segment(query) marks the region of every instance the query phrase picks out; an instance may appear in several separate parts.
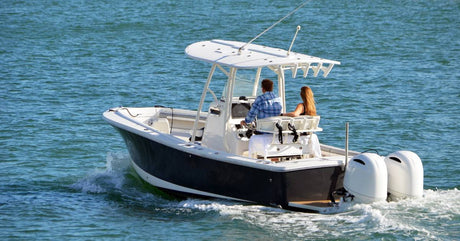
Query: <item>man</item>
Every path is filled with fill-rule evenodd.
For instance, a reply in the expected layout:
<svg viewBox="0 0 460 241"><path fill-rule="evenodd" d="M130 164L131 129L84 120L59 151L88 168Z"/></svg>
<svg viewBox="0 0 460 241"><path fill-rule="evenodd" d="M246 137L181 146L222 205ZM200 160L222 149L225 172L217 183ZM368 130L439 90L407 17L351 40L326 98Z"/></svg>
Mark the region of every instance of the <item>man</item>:
<svg viewBox="0 0 460 241"><path fill-rule="evenodd" d="M273 82L268 79L264 79L261 84L262 86L262 90L263 94L257 97L252 106L245 119L241 121L241 125L245 126L256 118L261 119L274 116L279 116L282 110L281 99L275 95L272 91L273 91Z"/></svg>

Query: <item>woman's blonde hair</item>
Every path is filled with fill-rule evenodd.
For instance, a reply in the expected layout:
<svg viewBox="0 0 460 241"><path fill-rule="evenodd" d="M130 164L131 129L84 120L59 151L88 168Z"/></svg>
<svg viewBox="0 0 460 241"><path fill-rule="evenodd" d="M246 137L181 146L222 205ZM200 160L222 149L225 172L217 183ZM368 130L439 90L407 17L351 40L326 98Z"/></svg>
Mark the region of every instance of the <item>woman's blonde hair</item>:
<svg viewBox="0 0 460 241"><path fill-rule="evenodd" d="M309 115L313 116L316 115L316 110L314 97L313 92L310 87L306 86L304 86L301 88L301 92L300 94L303 101L304 106L305 110L304 111L305 115Z"/></svg>

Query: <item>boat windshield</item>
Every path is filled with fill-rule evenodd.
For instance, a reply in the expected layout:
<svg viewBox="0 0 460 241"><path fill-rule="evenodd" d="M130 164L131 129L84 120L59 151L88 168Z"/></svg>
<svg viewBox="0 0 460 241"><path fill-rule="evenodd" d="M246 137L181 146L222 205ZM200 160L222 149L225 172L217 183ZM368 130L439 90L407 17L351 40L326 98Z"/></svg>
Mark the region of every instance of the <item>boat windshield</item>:
<svg viewBox="0 0 460 241"><path fill-rule="evenodd" d="M261 94L261 87L260 82L262 81L262 77L256 82L257 73L257 69L239 69L236 74L232 97L238 97L242 96L251 97L255 98L256 96ZM262 75L273 80L273 79L277 79L276 75L274 76L272 71L266 71L262 70ZM229 83L227 82L223 90L222 95L224 98L227 97L227 93L228 87L227 89ZM253 93L255 85L255 95ZM274 91L277 92L276 88L274 88ZM275 84L276 86L276 81Z"/></svg>
<svg viewBox="0 0 460 241"><path fill-rule="evenodd" d="M234 87L233 94L234 97L245 96L252 96L252 92L255 80L255 76L254 74L244 73L238 73L235 79L235 83Z"/></svg>
<svg viewBox="0 0 460 241"><path fill-rule="evenodd" d="M256 76L256 70L250 69L248 70L238 70L236 75L235 80L233 91L233 97L237 97L242 96L250 97L254 95L252 94ZM229 83L227 82L224 87L222 95L223 97L227 97L227 92L228 88L227 88Z"/></svg>

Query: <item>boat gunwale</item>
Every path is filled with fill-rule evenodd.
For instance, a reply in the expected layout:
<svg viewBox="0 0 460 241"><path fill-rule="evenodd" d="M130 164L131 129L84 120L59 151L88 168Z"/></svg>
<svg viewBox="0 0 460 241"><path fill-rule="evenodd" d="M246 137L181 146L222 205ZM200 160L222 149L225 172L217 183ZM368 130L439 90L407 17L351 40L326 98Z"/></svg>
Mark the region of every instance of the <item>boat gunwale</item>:
<svg viewBox="0 0 460 241"><path fill-rule="evenodd" d="M169 134L162 133L145 124L139 122L121 113L116 109L110 109L103 113L104 119L114 126L156 142L187 153L193 155L201 156L223 162L277 172L288 172L307 169L312 169L337 166L344 166L344 157L339 155L327 157L302 159L280 162L273 162L261 159L255 159L234 154L224 152L201 146L200 144L184 141L184 140ZM215 158L217 154L221 158Z"/></svg>

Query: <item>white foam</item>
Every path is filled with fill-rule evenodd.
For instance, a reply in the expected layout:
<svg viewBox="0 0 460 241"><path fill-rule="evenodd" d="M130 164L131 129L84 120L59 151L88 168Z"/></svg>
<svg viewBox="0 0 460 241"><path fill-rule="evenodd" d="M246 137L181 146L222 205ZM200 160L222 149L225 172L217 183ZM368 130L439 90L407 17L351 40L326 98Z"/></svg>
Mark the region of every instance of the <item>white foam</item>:
<svg viewBox="0 0 460 241"><path fill-rule="evenodd" d="M79 190L86 193L103 193L107 192L112 189L122 189L123 185L125 181L125 175L129 167L130 160L129 155L122 153L107 153L106 162L106 168L101 170L102 169L97 169L90 172L86 177L71 185L72 188Z"/></svg>
<svg viewBox="0 0 460 241"><path fill-rule="evenodd" d="M460 191L454 190L425 190L424 198L401 200L397 202L381 202L369 204L355 204L344 209L344 213L326 214L316 214L286 211L281 209L267 207L256 205L250 205L233 202L217 200L204 200L190 199L179 203L177 207L206 211L217 212L221 215L278 232L289 234L299 238L312 237L312 233L317 237L342 237L347 234L368 236L374 234L388 234L397 239L407 237L415 239L444 239L449 236L444 227L438 232L437 225L458 225L457 221L460 216Z"/></svg>
<svg viewBox="0 0 460 241"><path fill-rule="evenodd" d="M114 153L111 152L107 153L106 161L106 165L107 171L112 172L123 172L129 168L131 159L129 155L126 153Z"/></svg>

